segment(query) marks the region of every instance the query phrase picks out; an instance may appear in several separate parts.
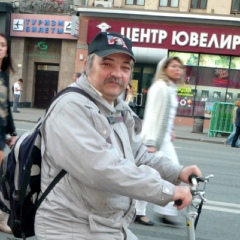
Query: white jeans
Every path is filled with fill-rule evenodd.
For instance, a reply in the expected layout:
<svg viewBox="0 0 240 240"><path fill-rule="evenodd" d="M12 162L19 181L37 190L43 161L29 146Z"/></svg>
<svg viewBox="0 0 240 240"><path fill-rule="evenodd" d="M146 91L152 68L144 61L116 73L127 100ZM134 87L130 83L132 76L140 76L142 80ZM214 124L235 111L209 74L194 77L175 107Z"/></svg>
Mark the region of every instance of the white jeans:
<svg viewBox="0 0 240 240"><path fill-rule="evenodd" d="M161 146L160 151L164 153L164 155L168 157L172 162L179 164L179 162L173 143L170 141L164 141ZM153 209L154 211L163 215L170 216L176 216L178 215L178 211L177 210L173 205L175 203L171 202L164 207L156 205L155 204ZM147 202L143 201L136 201L136 214L139 215L146 215L146 208Z"/></svg>

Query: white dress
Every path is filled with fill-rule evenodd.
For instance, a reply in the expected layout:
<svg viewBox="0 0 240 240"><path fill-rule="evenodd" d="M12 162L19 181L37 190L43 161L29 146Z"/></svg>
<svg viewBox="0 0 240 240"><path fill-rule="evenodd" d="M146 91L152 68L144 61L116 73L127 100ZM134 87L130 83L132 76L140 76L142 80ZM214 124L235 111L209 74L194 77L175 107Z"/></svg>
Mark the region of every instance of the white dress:
<svg viewBox="0 0 240 240"><path fill-rule="evenodd" d="M169 115L167 124L167 128L161 145L159 153L163 153L172 161L179 164L179 162L173 143L172 144L171 133L174 125L174 121L177 111L178 104L177 97L177 85L170 81L169 83L170 87L169 89L170 93L170 97L171 101ZM156 205L154 205L154 211L159 213L163 215L173 216L177 216L178 214L176 207L173 207L174 202L171 202L164 207L163 207ZM146 215L146 208L147 202L143 201L136 201L136 214L139 215Z"/></svg>
<svg viewBox="0 0 240 240"><path fill-rule="evenodd" d="M171 96L171 107L168 122L167 129L164 137L163 142L160 148L160 151L164 153L172 162L180 164L173 144L171 138L171 133L174 125L174 121L177 111L178 104L177 97L177 89L176 85L172 82L170 82L170 86L171 86L170 90ZM164 207L163 207L156 205L154 205L154 211L159 213L163 215L174 216L178 215L178 211L177 211L176 207L173 207L174 202L171 202Z"/></svg>

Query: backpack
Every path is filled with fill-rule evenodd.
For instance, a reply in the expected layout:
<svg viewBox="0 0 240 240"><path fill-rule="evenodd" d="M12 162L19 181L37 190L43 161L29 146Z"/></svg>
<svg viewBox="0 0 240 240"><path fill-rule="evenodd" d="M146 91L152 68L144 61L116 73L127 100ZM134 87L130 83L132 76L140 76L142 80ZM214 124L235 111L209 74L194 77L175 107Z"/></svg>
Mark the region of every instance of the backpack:
<svg viewBox="0 0 240 240"><path fill-rule="evenodd" d="M41 135L40 131L41 125L53 108L52 103L60 96L68 92L78 92L94 102L94 100L85 92L81 89L74 87L68 87L57 94L53 99L49 107L46 111L45 117L41 118L36 125L34 129L21 135L16 142L7 156L3 160L0 169L0 188L1 192L0 203L0 209L9 214L9 218L8 223L15 237L26 239L28 237L34 236L34 221L36 212L38 208L47 195L67 172L65 170L61 170L59 174L55 177L51 183L38 200L38 197L40 192L41 180Z"/></svg>

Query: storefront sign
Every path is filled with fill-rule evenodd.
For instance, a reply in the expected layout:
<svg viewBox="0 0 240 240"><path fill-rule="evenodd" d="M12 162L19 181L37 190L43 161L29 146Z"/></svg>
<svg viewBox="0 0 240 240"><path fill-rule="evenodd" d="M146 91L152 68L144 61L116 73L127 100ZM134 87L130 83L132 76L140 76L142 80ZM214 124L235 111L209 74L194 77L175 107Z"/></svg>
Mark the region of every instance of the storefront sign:
<svg viewBox="0 0 240 240"><path fill-rule="evenodd" d="M194 93L192 89L191 88L183 87L178 87L178 91L177 95L179 96L183 96L192 97L194 96Z"/></svg>
<svg viewBox="0 0 240 240"><path fill-rule="evenodd" d="M44 15L38 14L11 14L11 29L10 36L23 37L49 38L66 39L73 39L77 40L75 36L71 35L72 27L72 16ZM76 28L80 26L74 26L76 32Z"/></svg>
<svg viewBox="0 0 240 240"><path fill-rule="evenodd" d="M184 52L207 52L223 54L239 55L240 49L240 30L234 29L206 27L192 26L183 26L174 24L170 25L157 23L129 22L119 21L107 21L89 20L88 43L99 31L99 24L101 27L101 23L106 23L111 27L107 30L119 32L132 40L134 46L139 47L145 47L160 48L172 50L179 50L184 48ZM102 31L106 31L103 28Z"/></svg>
<svg viewBox="0 0 240 240"><path fill-rule="evenodd" d="M72 35L78 38L79 36L79 24L80 26L79 17L77 16L72 16L72 24L71 35Z"/></svg>
<svg viewBox="0 0 240 240"><path fill-rule="evenodd" d="M56 58L56 56L54 55L48 54L48 48L49 48L46 42L42 41L38 42L35 48L33 53L26 54L30 57L39 58Z"/></svg>

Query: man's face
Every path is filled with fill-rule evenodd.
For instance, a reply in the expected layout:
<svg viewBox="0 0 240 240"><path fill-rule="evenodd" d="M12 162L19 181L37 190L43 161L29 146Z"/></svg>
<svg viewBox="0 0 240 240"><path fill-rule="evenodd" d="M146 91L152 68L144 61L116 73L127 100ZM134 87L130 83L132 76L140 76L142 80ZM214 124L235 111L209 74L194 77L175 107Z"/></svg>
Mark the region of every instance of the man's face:
<svg viewBox="0 0 240 240"><path fill-rule="evenodd" d="M132 59L129 55L122 53L115 53L117 54L112 54L105 57L100 57L96 55L94 56L93 61L92 68L89 73L88 76L89 81L95 89L97 89L110 104L125 90L129 82L131 74L131 69Z"/></svg>

